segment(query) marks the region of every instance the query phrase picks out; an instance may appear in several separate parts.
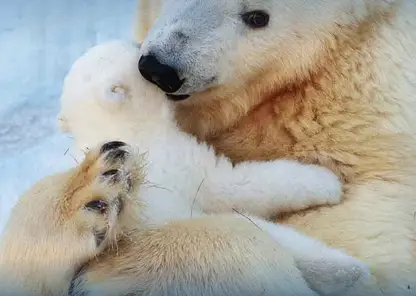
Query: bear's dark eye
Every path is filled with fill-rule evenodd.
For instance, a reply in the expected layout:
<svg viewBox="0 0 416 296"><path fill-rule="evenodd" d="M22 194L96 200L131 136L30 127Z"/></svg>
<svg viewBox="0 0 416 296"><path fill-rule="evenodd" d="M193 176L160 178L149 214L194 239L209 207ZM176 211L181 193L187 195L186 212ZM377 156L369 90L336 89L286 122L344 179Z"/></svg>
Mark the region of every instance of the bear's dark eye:
<svg viewBox="0 0 416 296"><path fill-rule="evenodd" d="M247 12L242 15L242 18L245 24L246 24L250 27L255 29L257 28L261 28L267 26L269 22L269 15L265 12L260 10L256 10L256 11Z"/></svg>
<svg viewBox="0 0 416 296"><path fill-rule="evenodd" d="M92 211L102 214L105 214L107 211L108 207L108 203L102 200L93 200L84 205L86 209Z"/></svg>

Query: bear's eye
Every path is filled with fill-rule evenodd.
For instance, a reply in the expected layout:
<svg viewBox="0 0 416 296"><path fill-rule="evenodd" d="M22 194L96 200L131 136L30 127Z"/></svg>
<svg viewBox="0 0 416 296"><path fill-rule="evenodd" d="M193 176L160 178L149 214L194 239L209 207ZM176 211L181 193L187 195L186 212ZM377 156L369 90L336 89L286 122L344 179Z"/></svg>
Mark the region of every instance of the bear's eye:
<svg viewBox="0 0 416 296"><path fill-rule="evenodd" d="M242 14L242 18L245 24L246 24L250 27L255 29L264 27L268 25L269 21L269 15L265 12L260 10L257 10L249 12Z"/></svg>
<svg viewBox="0 0 416 296"><path fill-rule="evenodd" d="M95 200L88 202L84 207L88 210L96 212L100 214L104 214L107 212L108 206L107 202L106 202L102 200Z"/></svg>

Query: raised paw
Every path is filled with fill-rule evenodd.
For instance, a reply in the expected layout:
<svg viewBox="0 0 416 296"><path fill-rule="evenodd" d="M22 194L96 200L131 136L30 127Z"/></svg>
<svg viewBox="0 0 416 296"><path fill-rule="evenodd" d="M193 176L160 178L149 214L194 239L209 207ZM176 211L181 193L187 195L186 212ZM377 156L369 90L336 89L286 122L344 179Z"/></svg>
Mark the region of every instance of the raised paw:
<svg viewBox="0 0 416 296"><path fill-rule="evenodd" d="M82 216L86 216L90 228L94 233L97 246L101 245L104 240L111 235L114 239L123 229L131 227L125 223L132 223L132 219L125 217L131 217L138 216L137 211L139 207L140 203L138 199L138 191L144 179L144 172L142 156L129 145L123 142L116 141L106 143L87 152L85 159L76 169L76 171L69 185L70 191L74 192L71 197L73 209L82 209Z"/></svg>
<svg viewBox="0 0 416 296"><path fill-rule="evenodd" d="M99 188L104 188L115 193L122 194L130 194L134 192L143 181L143 168L141 156L129 145L120 141L110 141L88 152L84 161L81 165L81 167L88 167L89 178L95 179L95 185Z"/></svg>
<svg viewBox="0 0 416 296"><path fill-rule="evenodd" d="M25 295L42 287L43 295L61 295L65 286L50 282L50 277L62 277L64 284L75 271L110 247L118 247L119 239L130 234L138 225L142 204L139 200L139 190L143 180L143 164L141 155L130 146L122 142L109 142L87 152L84 160L76 167L43 178L26 191L18 200L2 233L0 257L0 294L4 296L4 291L13 291L9 295ZM28 286L23 282L15 282L26 277L28 265L33 271L33 286Z"/></svg>

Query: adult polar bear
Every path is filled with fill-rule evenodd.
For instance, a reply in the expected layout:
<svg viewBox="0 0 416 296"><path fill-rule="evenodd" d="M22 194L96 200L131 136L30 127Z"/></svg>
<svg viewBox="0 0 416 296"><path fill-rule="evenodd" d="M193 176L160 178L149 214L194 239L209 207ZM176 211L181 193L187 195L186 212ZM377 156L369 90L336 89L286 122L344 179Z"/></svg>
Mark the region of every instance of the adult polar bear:
<svg viewBox="0 0 416 296"><path fill-rule="evenodd" d="M290 157L311 163L319 163L333 169L346 183L345 201L341 205L301 213L278 219L334 246L343 248L370 263L382 295L416 295L416 201L415 190L416 160L415 155L416 143L416 2L412 0L214 0L210 1L190 0L164 0L163 7L160 1L141 0L142 5L147 4L147 10L139 10L137 25L137 38L141 40L152 21L151 17L141 22L140 15L159 15L143 42L139 67L142 75L170 94L169 98L176 101L176 115L179 125L186 131L214 145L218 151L227 155L235 161L275 159L281 157Z"/></svg>

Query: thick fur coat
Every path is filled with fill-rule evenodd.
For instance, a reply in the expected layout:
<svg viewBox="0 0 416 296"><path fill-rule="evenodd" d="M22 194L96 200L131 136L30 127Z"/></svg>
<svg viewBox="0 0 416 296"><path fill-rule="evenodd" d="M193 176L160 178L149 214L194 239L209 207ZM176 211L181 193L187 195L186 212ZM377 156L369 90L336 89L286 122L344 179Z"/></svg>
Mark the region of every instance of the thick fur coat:
<svg viewBox="0 0 416 296"><path fill-rule="evenodd" d="M242 206L245 211L261 211L262 207L288 210L292 205L303 208L313 204L338 203L340 195L340 185L337 178L328 170L317 166L303 165L294 161L274 161L266 163L250 163L233 168L226 158L216 158L214 152L176 127L171 106L165 99L164 94L135 73L133 65L140 49L131 43L111 42L91 49L75 63L66 79L62 99L61 125L73 134L76 142L86 149L84 160L73 169L45 178L37 183L19 199L0 239L0 293L6 296L109 295L188 296L199 295L215 296L228 295L274 295L278 293L296 296L337 295L357 286L366 285L369 272L367 266L344 252L331 248L288 227L280 226L262 219L232 211L231 205ZM199 180L204 177L208 179L205 195L199 203L194 195ZM147 158L137 150L137 146L149 149ZM227 214L207 215L210 210L214 212L228 211ZM246 182L257 178L258 184L252 188L253 182ZM129 140L135 145L131 146L119 140ZM104 141L113 135L118 141ZM180 148L185 155L174 154ZM169 187L160 188L153 181ZM300 180L284 184L295 177ZM253 201L247 200L248 196L255 197ZM268 200L275 205L264 204ZM257 170L259 175L250 175Z"/></svg>
<svg viewBox="0 0 416 296"><path fill-rule="evenodd" d="M416 295L416 239L414 214L416 210L415 186L416 74L416 3L411 0L376 1L372 0L256 1L209 1L166 1L157 1L154 7L158 15L143 43L142 55L152 54L163 63L173 67L185 82L175 95L190 95L186 100L175 102L177 122L184 130L213 145L219 153L224 153L236 163L249 160L271 160L283 157L324 165L336 172L345 181L346 189L343 203L334 207L310 210L278 219L336 247L345 248L371 265L377 284L373 293L384 295ZM269 24L263 28L254 30L247 27L240 15L255 10L266 11L270 17Z"/></svg>
<svg viewBox="0 0 416 296"><path fill-rule="evenodd" d="M293 211L314 206L340 203L341 184L336 176L328 169L313 165L305 165L296 161L280 160L265 162L246 162L234 167L227 158L216 156L212 148L180 130L175 123L172 104L166 100L164 93L141 77L137 70L136 62L139 56L139 47L131 43L118 40L98 45L88 51L76 61L66 77L61 97L61 106L59 121L61 127L73 137L77 149L84 150L115 139L135 145L140 153L145 154L146 164L146 179L149 186L141 188L141 198L147 202L147 207L149 223L164 222L170 219L195 217L204 213L215 213L237 211L268 218L278 213Z"/></svg>

